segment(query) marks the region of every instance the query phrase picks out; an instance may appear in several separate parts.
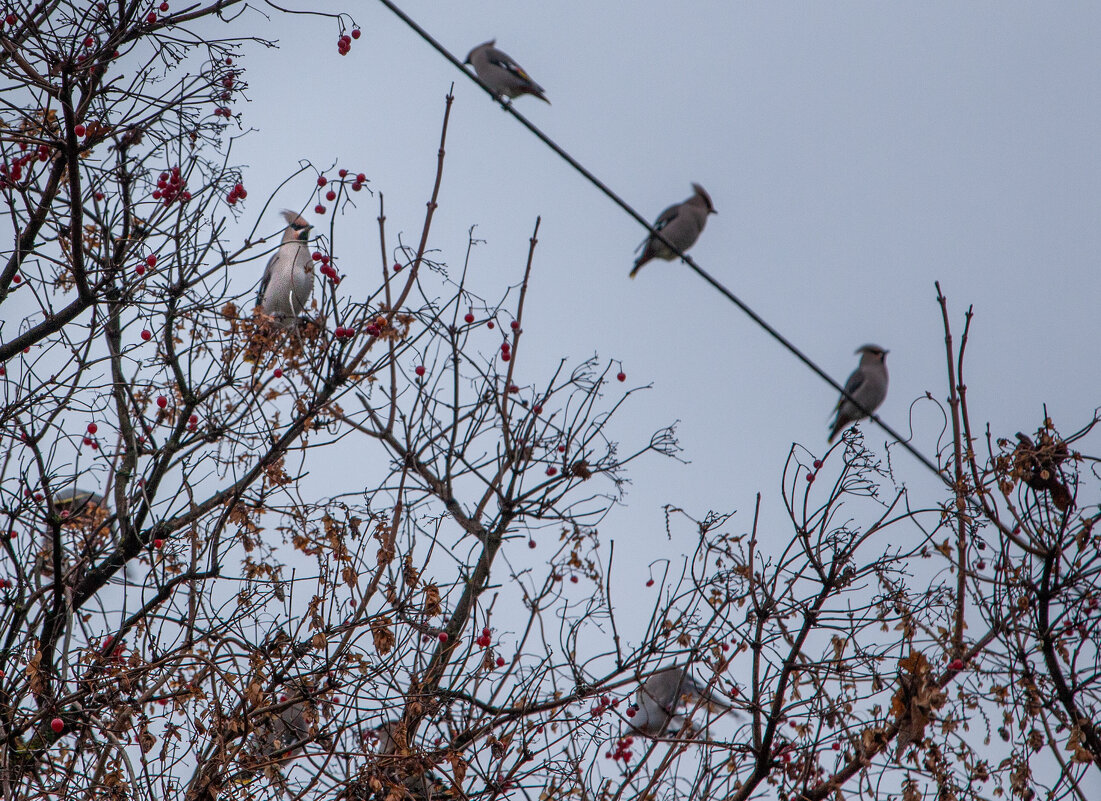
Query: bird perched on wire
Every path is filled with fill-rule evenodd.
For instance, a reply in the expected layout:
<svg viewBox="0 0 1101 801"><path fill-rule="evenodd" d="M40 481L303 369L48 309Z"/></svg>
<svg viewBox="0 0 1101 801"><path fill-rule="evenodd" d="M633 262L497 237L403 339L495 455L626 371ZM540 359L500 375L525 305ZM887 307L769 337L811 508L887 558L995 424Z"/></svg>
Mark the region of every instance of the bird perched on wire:
<svg viewBox="0 0 1101 801"><path fill-rule="evenodd" d="M314 284L314 274L312 258L306 243L312 226L301 216L285 209L282 214L288 224L283 234L281 244L269 260L259 286L257 297L257 304L263 312L273 318L279 327L286 328L293 326L309 300Z"/></svg>
<svg viewBox="0 0 1101 801"><path fill-rule="evenodd" d="M537 84L519 64L507 54L496 48L494 39L475 47L468 55L464 63L473 66L477 75L498 97L503 96L512 99L524 94L530 94L550 104L549 100L545 97L543 88Z"/></svg>
<svg viewBox="0 0 1101 801"><path fill-rule="evenodd" d="M660 214L653 226L670 243L684 253L696 242L705 226L708 215L716 213L710 196L700 184L692 183L694 195L681 203L669 207ZM630 277L634 278L643 265L655 258L671 260L677 257L677 253L656 236L652 235L639 246L643 249L630 273Z"/></svg>
<svg viewBox="0 0 1101 801"><path fill-rule="evenodd" d="M731 710L730 704L719 698L706 686L699 683L686 668L669 667L658 671L648 677L640 686L636 695L636 704L628 714L629 725L643 734L655 736L683 729L684 719L679 710L685 705L715 707L724 712Z"/></svg>
<svg viewBox="0 0 1101 801"><path fill-rule="evenodd" d="M858 402L862 409L842 395L835 409L836 415L832 424L828 440L831 444L838 434L854 423L866 417L880 406L886 397L888 386L888 372L884 361L888 351L876 345L869 344L861 347L854 352L861 354L860 364L849 377L845 385L845 392Z"/></svg>

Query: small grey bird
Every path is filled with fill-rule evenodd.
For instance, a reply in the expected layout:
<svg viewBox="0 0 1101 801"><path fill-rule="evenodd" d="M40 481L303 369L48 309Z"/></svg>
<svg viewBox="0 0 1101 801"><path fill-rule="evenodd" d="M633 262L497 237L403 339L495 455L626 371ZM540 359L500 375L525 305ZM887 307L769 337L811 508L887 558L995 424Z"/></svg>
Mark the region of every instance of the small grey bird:
<svg viewBox="0 0 1101 801"><path fill-rule="evenodd" d="M293 679L287 682L287 688L292 695L280 697L282 709L277 712L273 711L258 727L258 751L262 755L267 758L279 753L278 762L287 762L300 751L302 746L297 745L310 738L311 730L318 723L318 712L315 698L317 693L316 686L308 680L300 679Z"/></svg>
<svg viewBox="0 0 1101 801"><path fill-rule="evenodd" d="M641 733L653 736L664 734L684 728L684 720L678 711L683 705L694 706L698 704L716 707L725 712L731 709L730 704L720 699L706 686L702 685L684 668L671 667L660 670L651 675L641 684L637 693L635 715L628 717L629 725Z"/></svg>
<svg viewBox="0 0 1101 801"><path fill-rule="evenodd" d="M272 317L281 328L288 328L294 325L300 313L304 310L312 292L314 283L314 269L307 243L311 226L303 217L285 209L282 213L288 224L279 247L269 260L259 286L257 297L257 303L264 313Z"/></svg>
<svg viewBox="0 0 1101 801"><path fill-rule="evenodd" d="M550 104L544 94L544 89L536 83L520 65L507 54L496 48L494 39L477 46L468 55L464 63L472 65L479 78L497 95L512 99L524 94L530 94Z"/></svg>
<svg viewBox="0 0 1101 801"><path fill-rule="evenodd" d="M686 252L697 240L704 228L709 214L716 214L710 195L699 184L693 183L694 195L682 203L671 206L664 210L652 226L682 252ZM676 258L677 254L658 238L652 235L639 246L644 248L629 276L633 279L643 265L655 258L670 260Z"/></svg>
<svg viewBox="0 0 1101 801"><path fill-rule="evenodd" d="M831 427L828 442L832 443L838 434L854 423L866 417L866 412L874 412L885 399L888 388L888 372L884 361L888 351L876 345L869 344L861 347L854 352L861 354L860 364L847 380L844 390L863 406L863 411L842 395L835 409L836 415Z"/></svg>

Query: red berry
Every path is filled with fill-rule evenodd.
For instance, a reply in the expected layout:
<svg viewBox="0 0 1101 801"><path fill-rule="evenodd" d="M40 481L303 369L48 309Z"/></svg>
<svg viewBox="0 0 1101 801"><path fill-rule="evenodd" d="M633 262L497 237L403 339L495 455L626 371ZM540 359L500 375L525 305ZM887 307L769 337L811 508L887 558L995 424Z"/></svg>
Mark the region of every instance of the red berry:
<svg viewBox="0 0 1101 801"><path fill-rule="evenodd" d="M424 376L426 371L424 366L416 366L415 371L416 375L420 376Z"/></svg>
<svg viewBox="0 0 1101 801"><path fill-rule="evenodd" d="M276 368L273 372L273 376L277 379L283 377L283 373L282 369L278 368Z"/></svg>
<svg viewBox="0 0 1101 801"><path fill-rule="evenodd" d="M326 194L326 199L331 202L336 199L336 192L330 189Z"/></svg>
<svg viewBox="0 0 1101 801"><path fill-rule="evenodd" d="M352 183L352 190L357 192L361 190L362 186L361 182L356 181Z"/></svg>
<svg viewBox="0 0 1101 801"><path fill-rule="evenodd" d="M102 201L106 198L103 192L96 192L94 195L96 201Z"/></svg>
<svg viewBox="0 0 1101 801"><path fill-rule="evenodd" d="M135 267L135 272L138 276L142 276L146 273L146 268L144 264L140 264Z"/></svg>
<svg viewBox="0 0 1101 801"><path fill-rule="evenodd" d="M82 124L77 124L74 128L74 132L77 137L84 137L86 133L86 127Z"/></svg>
<svg viewBox="0 0 1101 801"><path fill-rule="evenodd" d="M958 671L963 669L964 665L963 661L957 658L952 660L948 666L950 670Z"/></svg>
<svg viewBox="0 0 1101 801"><path fill-rule="evenodd" d="M438 635L438 640L442 643L446 643L449 638L447 632L440 632Z"/></svg>
<svg viewBox="0 0 1101 801"><path fill-rule="evenodd" d="M322 255L319 251L314 251L311 255L312 261L322 261Z"/></svg>
<svg viewBox="0 0 1101 801"><path fill-rule="evenodd" d="M808 473L806 477L807 482L809 483L813 483L815 476L813 473Z"/></svg>
<svg viewBox="0 0 1101 801"><path fill-rule="evenodd" d="M64 727L64 722L59 718L53 718L50 725L54 733L59 734L63 731Z"/></svg>
<svg viewBox="0 0 1101 801"><path fill-rule="evenodd" d="M324 215L326 211L326 207L320 204L319 204L314 207L314 212L319 215Z"/></svg>
<svg viewBox="0 0 1101 801"><path fill-rule="evenodd" d="M616 377L619 382L624 382L626 379L626 374L622 371L618 373Z"/></svg>
<svg viewBox="0 0 1101 801"><path fill-rule="evenodd" d="M152 332L147 329L143 329L141 333L141 337L143 341L149 341L152 337Z"/></svg>
<svg viewBox="0 0 1101 801"><path fill-rule="evenodd" d="M161 12L167 12L169 9L169 4L166 2L162 2L159 7Z"/></svg>
<svg viewBox="0 0 1101 801"><path fill-rule="evenodd" d="M147 14L146 19L149 24L154 24L157 20L157 13L152 11Z"/></svg>
<svg viewBox="0 0 1101 801"><path fill-rule="evenodd" d="M543 410L543 409L542 405L536 404L533 408L534 413L537 414L541 414Z"/></svg>
<svg viewBox="0 0 1101 801"><path fill-rule="evenodd" d="M503 351L501 355L502 360L506 362L510 361L511 357L511 354L507 351Z"/></svg>
<svg viewBox="0 0 1101 801"><path fill-rule="evenodd" d="M816 471L822 467L822 462L823 461L815 459L813 463L813 467Z"/></svg>
<svg viewBox="0 0 1101 801"><path fill-rule="evenodd" d="M495 328L495 323L491 320L487 322L487 327L491 330Z"/></svg>
<svg viewBox="0 0 1101 801"><path fill-rule="evenodd" d="M549 476L553 476L557 474L557 468L553 466L548 466L545 473Z"/></svg>
<svg viewBox="0 0 1101 801"><path fill-rule="evenodd" d="M508 389L509 393L515 394L519 392L519 387L516 385L510 385Z"/></svg>
<svg viewBox="0 0 1101 801"><path fill-rule="evenodd" d="M637 711L633 708L628 708L625 713L628 718L633 718L637 713Z"/></svg>
<svg viewBox="0 0 1101 801"><path fill-rule="evenodd" d="M98 430L98 425L94 422L90 422L87 426L87 432L92 435L96 434Z"/></svg>
<svg viewBox="0 0 1101 801"><path fill-rule="evenodd" d="M317 179L317 184L320 188L327 184L327 180L325 176L319 176Z"/></svg>
<svg viewBox="0 0 1101 801"><path fill-rule="evenodd" d="M530 539L528 545L529 549L533 549L536 548L536 542L532 539Z"/></svg>
<svg viewBox="0 0 1101 801"><path fill-rule="evenodd" d="M464 321L469 324L474 322L475 318L473 314L468 312L464 317Z"/></svg>
<svg viewBox="0 0 1101 801"><path fill-rule="evenodd" d="M650 578L646 583L646 587L650 587L654 585L654 579Z"/></svg>
<svg viewBox="0 0 1101 801"><path fill-rule="evenodd" d="M496 663L497 667L503 667L505 664L505 660L504 658L499 656L496 660Z"/></svg>
<svg viewBox="0 0 1101 801"><path fill-rule="evenodd" d="M515 331L519 329L520 325L518 321L517 320L513 320L510 324L511 329Z"/></svg>
<svg viewBox="0 0 1101 801"><path fill-rule="evenodd" d="M9 13L5 18L6 23L9 25L13 25L17 23L17 18L15 14Z"/></svg>
<svg viewBox="0 0 1101 801"><path fill-rule="evenodd" d="M161 409L165 409L168 405L168 401L166 397L162 395L157 397L156 402Z"/></svg>
<svg viewBox="0 0 1101 801"><path fill-rule="evenodd" d="M402 268L401 264L395 263L392 268L394 273L400 272Z"/></svg>
<svg viewBox="0 0 1101 801"><path fill-rule="evenodd" d="M343 178L347 176L348 174L348 170L343 168L341 168L338 172L339 177Z"/></svg>
<svg viewBox="0 0 1101 801"><path fill-rule="evenodd" d="M570 579L571 583L578 583L579 579L577 575L571 575Z"/></svg>
<svg viewBox="0 0 1101 801"><path fill-rule="evenodd" d="M834 742L831 746L833 750L840 750L841 746L842 745L838 742Z"/></svg>
<svg viewBox="0 0 1101 801"><path fill-rule="evenodd" d="M162 548L163 544L163 539L159 538L155 538L152 543L154 548L158 549Z"/></svg>
<svg viewBox="0 0 1101 801"><path fill-rule="evenodd" d="M361 35L361 31L357 28L358 29L353 29L351 32L351 37L354 39L359 39Z"/></svg>
<svg viewBox="0 0 1101 801"><path fill-rule="evenodd" d="M198 420L198 418L197 414L192 413L189 417L188 422L192 424L197 424Z"/></svg>
<svg viewBox="0 0 1101 801"><path fill-rule="evenodd" d="M556 449L561 453L565 453L566 451L566 447L565 445L561 445Z"/></svg>
<svg viewBox="0 0 1101 801"><path fill-rule="evenodd" d="M360 183L365 183L368 181L364 173L358 173L355 180Z"/></svg>
<svg viewBox="0 0 1101 801"><path fill-rule="evenodd" d="M482 635L486 637L492 636L491 635L491 629L485 626L482 630Z"/></svg>
<svg viewBox="0 0 1101 801"><path fill-rule="evenodd" d="M96 40L91 36L87 36L84 41L84 45L86 48L90 48L94 46Z"/></svg>
<svg viewBox="0 0 1101 801"><path fill-rule="evenodd" d="M154 267L157 262L157 256L154 254L149 254L145 260L146 264L150 267Z"/></svg>

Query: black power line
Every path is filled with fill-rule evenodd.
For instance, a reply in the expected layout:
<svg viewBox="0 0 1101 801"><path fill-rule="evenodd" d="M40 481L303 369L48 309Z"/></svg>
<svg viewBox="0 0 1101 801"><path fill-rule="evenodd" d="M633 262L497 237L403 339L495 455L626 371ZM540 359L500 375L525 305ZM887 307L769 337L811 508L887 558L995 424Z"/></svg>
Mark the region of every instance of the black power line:
<svg viewBox="0 0 1101 801"><path fill-rule="evenodd" d="M482 88L496 102L560 157L649 232L676 253L687 266L731 302L807 367L858 408L939 478L951 487L951 482L931 460L914 447L891 427L847 392L843 387L797 347L730 290L669 241L627 202L518 111L510 102L504 101L478 77L466 69L463 64L430 34L390 0L379 0L462 73Z"/></svg>

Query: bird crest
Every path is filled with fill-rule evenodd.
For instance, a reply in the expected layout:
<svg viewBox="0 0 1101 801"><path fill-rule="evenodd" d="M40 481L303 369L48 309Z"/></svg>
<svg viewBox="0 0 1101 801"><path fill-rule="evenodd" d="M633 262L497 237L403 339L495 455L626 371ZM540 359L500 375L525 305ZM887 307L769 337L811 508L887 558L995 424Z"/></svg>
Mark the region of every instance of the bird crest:
<svg viewBox="0 0 1101 801"><path fill-rule="evenodd" d="M307 220L297 213L289 210L284 209L281 213L283 217L290 226L300 231L307 230L312 227Z"/></svg>
<svg viewBox="0 0 1101 801"><path fill-rule="evenodd" d="M698 183L692 183L692 187L695 193L705 201L709 213L715 213L713 202L708 192Z"/></svg>

